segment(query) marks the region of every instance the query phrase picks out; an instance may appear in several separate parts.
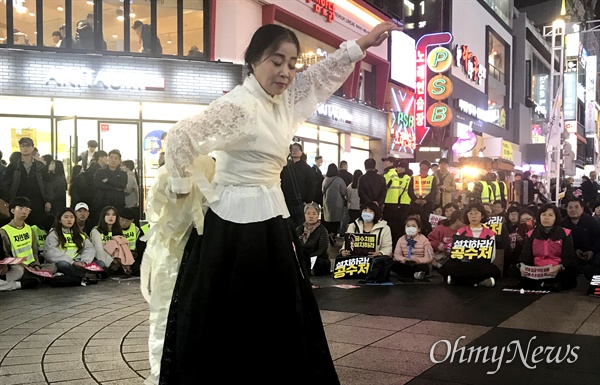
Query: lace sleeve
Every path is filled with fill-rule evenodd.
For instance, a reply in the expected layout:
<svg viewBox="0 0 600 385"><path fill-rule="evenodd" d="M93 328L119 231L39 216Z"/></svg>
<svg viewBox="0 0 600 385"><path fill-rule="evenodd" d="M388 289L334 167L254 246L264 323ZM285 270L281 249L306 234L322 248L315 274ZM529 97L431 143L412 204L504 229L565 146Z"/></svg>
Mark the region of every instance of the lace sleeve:
<svg viewBox="0 0 600 385"><path fill-rule="evenodd" d="M296 124L301 124L313 114L319 104L324 103L345 81L355 68L355 63L363 58L364 54L361 49L355 41L348 41L343 43L338 50L331 54L325 59L311 66L306 70L297 75L292 85L292 96L290 100L294 105L295 112L294 117Z"/></svg>
<svg viewBox="0 0 600 385"><path fill-rule="evenodd" d="M219 99L214 102L205 110L201 113L184 119L176 124L169 130L165 156L165 165L169 173L169 185L172 192L180 194L185 194L190 192L193 181L194 171L192 165L197 156L204 155L216 150L233 150L237 147L255 139L255 135L244 130L252 116L246 109L230 100L223 100Z"/></svg>

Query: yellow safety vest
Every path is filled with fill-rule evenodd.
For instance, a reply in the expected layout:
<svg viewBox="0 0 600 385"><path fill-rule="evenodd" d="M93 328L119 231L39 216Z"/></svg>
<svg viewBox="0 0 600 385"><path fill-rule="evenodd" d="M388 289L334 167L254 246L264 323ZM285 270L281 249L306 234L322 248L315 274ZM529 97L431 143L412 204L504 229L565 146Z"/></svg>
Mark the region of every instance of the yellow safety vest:
<svg viewBox="0 0 600 385"><path fill-rule="evenodd" d="M26 223L22 229L18 229L8 224L2 227L6 232L10 241L11 250L13 258L26 258L23 264L28 265L35 261L33 250L32 228Z"/></svg>
<svg viewBox="0 0 600 385"><path fill-rule="evenodd" d="M398 204L399 202L400 195L402 191L400 188L400 179L397 173L394 168L390 168L384 175L387 187L386 197L384 202L388 204Z"/></svg>
<svg viewBox="0 0 600 385"><path fill-rule="evenodd" d="M60 249L64 251L67 255L74 259L78 256L79 253L77 245L73 242L72 235L72 234L63 232L63 236L65 237L65 243L64 247L60 247ZM81 234L84 240L85 240L86 237L83 233Z"/></svg>
<svg viewBox="0 0 600 385"><path fill-rule="evenodd" d="M421 198L425 197L431 193L434 176L429 174L427 177L423 178L419 175L413 177L413 184L414 192L417 197Z"/></svg>
<svg viewBox="0 0 600 385"><path fill-rule="evenodd" d="M106 235L102 233L98 230L102 238L102 242L104 245L107 241L112 240L112 232L108 232ZM95 226L94 229L97 229L97 226Z"/></svg>
<svg viewBox="0 0 600 385"><path fill-rule="evenodd" d="M409 188L411 181L411 177L407 174L403 175L405 176L399 178L400 180L400 189L401 193L400 200L400 204L405 205L410 205L411 203L411 199L409 194L408 193Z"/></svg>
<svg viewBox="0 0 600 385"><path fill-rule="evenodd" d="M487 182L483 181L481 181L482 186L483 186L481 194L481 202L484 203L489 203L491 202L490 197L494 198L492 193L491 195L491 187Z"/></svg>
<svg viewBox="0 0 600 385"><path fill-rule="evenodd" d="M495 181L491 183L495 186L495 200L497 201L501 201L502 199L502 192L504 192L503 196L504 194L505 199L507 199L507 188L506 183L502 182Z"/></svg>
<svg viewBox="0 0 600 385"><path fill-rule="evenodd" d="M151 226L147 223L142 226L141 225L141 230L145 235L149 233L148 232L150 227Z"/></svg>
<svg viewBox="0 0 600 385"><path fill-rule="evenodd" d="M132 223L128 229L123 229L123 235L128 241L130 250L135 250L136 248L136 243L138 236L136 224Z"/></svg>
<svg viewBox="0 0 600 385"><path fill-rule="evenodd" d="M44 230L40 228L36 225L31 226L31 227L35 235L38 248L38 252L40 252L44 250L45 241L47 237L48 233Z"/></svg>

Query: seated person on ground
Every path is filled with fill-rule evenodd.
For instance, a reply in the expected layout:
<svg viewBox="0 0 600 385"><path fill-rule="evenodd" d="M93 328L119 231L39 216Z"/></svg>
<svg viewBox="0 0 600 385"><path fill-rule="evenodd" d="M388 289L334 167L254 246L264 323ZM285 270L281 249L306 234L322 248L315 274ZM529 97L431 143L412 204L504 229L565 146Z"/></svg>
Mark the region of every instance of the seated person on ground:
<svg viewBox="0 0 600 385"><path fill-rule="evenodd" d="M413 277L418 280L422 280L431 273L431 265L434 259L432 246L427 237L420 233L421 225L420 221L415 218L408 218L405 223L405 234L398 241L394 251L393 262L391 265L391 270L401 277Z"/></svg>
<svg viewBox="0 0 600 385"><path fill-rule="evenodd" d="M372 201L361 205L361 217L348 226L347 233L354 234L362 234L367 233L372 234L376 234L376 250L368 255L371 257L388 256L392 254L392 243L391 230L384 219L382 219L382 213L378 205ZM344 250L345 244L340 251L340 254L345 257L351 255L351 250Z"/></svg>
<svg viewBox="0 0 600 385"><path fill-rule="evenodd" d="M305 205L304 210L305 221L303 225L297 227L296 231L302 246L302 252L303 260L308 271L313 271L315 275L326 275L331 273L331 263L329 259L328 252L329 242L327 229L321 223L319 219L319 214L321 209L318 204L313 202ZM311 258L317 258L312 269L311 268Z"/></svg>
<svg viewBox="0 0 600 385"><path fill-rule="evenodd" d="M63 273L69 282L75 285L80 284L90 284L97 283L93 274L88 272L84 267L93 262L96 254L93 246L90 240L81 230L77 224L75 211L70 208L64 208L58 212L54 225L46 240L45 247L45 256L48 261L55 263L59 272Z"/></svg>
<svg viewBox="0 0 600 385"><path fill-rule="evenodd" d="M450 258L439 270L448 284L455 284L471 286L478 286L476 285L491 287L495 286L496 282L500 277L501 273L498 267L492 264L496 253L495 244L490 259L482 258L478 258L470 259L466 257L459 259ZM461 228L457 231L457 235L481 239L495 239L495 233L482 225L488 220L488 214L482 203L473 203L467 206L463 220L467 225Z"/></svg>
<svg viewBox="0 0 600 385"><path fill-rule="evenodd" d="M573 266L575 255L571 231L560 226L561 218L559 209L551 204L545 204L538 212L536 228L528 232L517 267L520 271L520 278L523 288L530 289L546 289L554 291L574 288L577 284L577 274ZM549 274L554 278L532 279L527 276L525 266L547 266L551 266Z"/></svg>
<svg viewBox="0 0 600 385"><path fill-rule="evenodd" d="M113 239L113 236L124 234L120 225L119 215L116 208L110 206L106 206L101 211L98 225L91 230L91 238L96 254L95 256L97 264L103 268L113 271L117 271L122 266L121 261L117 258L114 259L104 248L107 242Z"/></svg>
<svg viewBox="0 0 600 385"><path fill-rule="evenodd" d="M575 250L574 266L578 273L583 273L588 280L594 275L600 274L600 222L594 219L591 215L585 214L583 209L584 205L583 201L579 198L573 198L567 199L567 218L563 219L561 224L563 228L566 228L572 231L571 236L572 236Z"/></svg>
<svg viewBox="0 0 600 385"><path fill-rule="evenodd" d="M35 225L31 226L33 231L35 235L38 248L38 256L40 263L45 263L44 252L45 240L53 225L55 220L55 216L51 214L46 214L40 219L40 223Z"/></svg>
<svg viewBox="0 0 600 385"><path fill-rule="evenodd" d="M143 242L139 240L142 235L141 230L134 223L136 214L133 208L124 208L120 213L120 224L123 232L123 236L128 240L129 248L134 258L135 262L132 266L132 275L139 277L141 261L143 253Z"/></svg>
<svg viewBox="0 0 600 385"><path fill-rule="evenodd" d="M432 266L439 269L450 257L450 250L454 234L458 231L458 229L464 226L463 220L464 212L461 210L456 210L445 220L440 223L428 236L430 242L434 251L434 259Z"/></svg>

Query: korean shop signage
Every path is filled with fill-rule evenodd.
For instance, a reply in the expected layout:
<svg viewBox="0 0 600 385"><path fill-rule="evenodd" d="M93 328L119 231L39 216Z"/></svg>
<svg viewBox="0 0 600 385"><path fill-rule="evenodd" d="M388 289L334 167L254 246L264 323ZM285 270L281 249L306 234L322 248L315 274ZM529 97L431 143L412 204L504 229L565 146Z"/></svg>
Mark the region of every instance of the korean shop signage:
<svg viewBox="0 0 600 385"><path fill-rule="evenodd" d="M352 124L353 116L351 112L344 108L332 105L328 103L324 103L317 108L316 115L324 116L332 120L343 123Z"/></svg>
<svg viewBox="0 0 600 385"><path fill-rule="evenodd" d="M328 0L306 0L306 3L313 3L313 11L318 14L320 14L324 16L328 22L332 22L335 18L335 5L332 1Z"/></svg>
<svg viewBox="0 0 600 385"><path fill-rule="evenodd" d="M466 74L468 79L479 85L486 77L487 70L486 69L485 63L480 63L479 59L470 49L468 45L461 45L457 44L455 47L455 66L462 67L463 72Z"/></svg>

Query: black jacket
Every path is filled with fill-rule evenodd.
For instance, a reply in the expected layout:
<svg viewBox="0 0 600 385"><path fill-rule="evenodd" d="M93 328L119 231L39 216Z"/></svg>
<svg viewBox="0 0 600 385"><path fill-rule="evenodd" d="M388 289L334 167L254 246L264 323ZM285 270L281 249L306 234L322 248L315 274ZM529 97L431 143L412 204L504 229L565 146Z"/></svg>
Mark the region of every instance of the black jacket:
<svg viewBox="0 0 600 385"><path fill-rule="evenodd" d="M323 194L321 188L324 178L324 177L320 169L315 165L313 165L312 168L314 179L314 190L314 194L313 201L318 204L322 206L323 204Z"/></svg>
<svg viewBox="0 0 600 385"><path fill-rule="evenodd" d="M585 203L589 203L593 201L596 201L598 197L598 187L595 183L588 179L583 182L582 182L580 187L582 191L582 197Z"/></svg>
<svg viewBox="0 0 600 385"><path fill-rule="evenodd" d="M387 190L387 186L384 177L380 175L374 170L368 170L359 178L358 187L358 192L361 205L370 202L378 202L379 207L383 207Z"/></svg>
<svg viewBox="0 0 600 385"><path fill-rule="evenodd" d="M23 171L23 163L21 159L19 161L9 164L3 173L0 178L0 197L7 202L16 197L21 181L21 175ZM32 167L36 175L36 180L42 199L44 203L52 203L54 198L52 185L46 168L42 162L34 159ZM31 199L32 197L26 194L24 195ZM34 195L38 195L37 191Z"/></svg>
<svg viewBox="0 0 600 385"><path fill-rule="evenodd" d="M302 241L302 235L304 231L304 226L298 226L296 229L297 234L303 247L303 252L304 256L308 258L316 256L317 257L329 258L328 253L329 242L327 230L322 224L314 230L309 236L305 244Z"/></svg>
<svg viewBox="0 0 600 385"><path fill-rule="evenodd" d="M315 195L315 179L313 169L303 160L299 160L299 161L291 163L289 161L280 174L281 182L281 186L286 202L293 203L296 199L296 194L294 188L294 183L300 195L303 202L308 203L312 202ZM292 182L292 174L294 175L296 181ZM290 170L290 164L292 164L292 169Z"/></svg>
<svg viewBox="0 0 600 385"><path fill-rule="evenodd" d="M124 190L127 184L127 173L118 168L112 171L107 167L98 170L94 176L94 185L97 191L92 205L98 210L106 206L113 206L119 209L125 207L125 194Z"/></svg>
<svg viewBox="0 0 600 385"><path fill-rule="evenodd" d="M342 169L340 169L339 172L340 177L343 179L346 185L347 186L351 184L353 180L353 176L349 171Z"/></svg>
<svg viewBox="0 0 600 385"><path fill-rule="evenodd" d="M570 218L566 218L562 221L561 226L572 231L573 242L575 250L581 250L582 252L593 251L596 255L600 250L600 222L595 219L591 216L583 213L577 224L573 224Z"/></svg>
<svg viewBox="0 0 600 385"><path fill-rule="evenodd" d="M153 49L151 40L152 34L151 26L147 24L142 25L141 41L142 39L143 51L145 53L149 53L162 54L162 48L160 40L157 35L155 37L155 45Z"/></svg>

